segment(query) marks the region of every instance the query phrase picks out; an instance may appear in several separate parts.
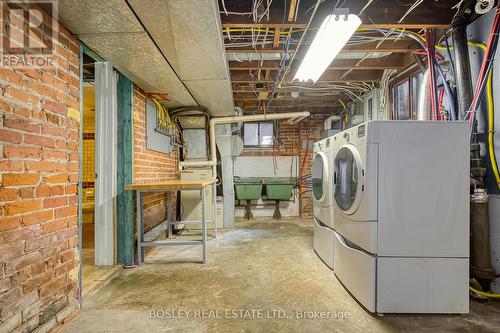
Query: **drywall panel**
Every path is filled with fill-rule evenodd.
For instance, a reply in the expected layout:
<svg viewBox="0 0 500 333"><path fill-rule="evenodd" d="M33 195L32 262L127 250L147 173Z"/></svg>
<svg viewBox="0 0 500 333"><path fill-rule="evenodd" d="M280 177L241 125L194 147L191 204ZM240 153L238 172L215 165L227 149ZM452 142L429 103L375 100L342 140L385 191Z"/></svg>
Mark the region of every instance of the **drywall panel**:
<svg viewBox="0 0 500 333"><path fill-rule="evenodd" d="M298 177L298 156L282 156L276 157L276 161L272 156L242 156L234 158L234 175L242 177Z"/></svg>
<svg viewBox="0 0 500 333"><path fill-rule="evenodd" d="M151 40L145 33L124 33L111 36L101 35L86 35L80 37L82 41L105 59L112 59L113 65L118 70L147 92L167 92L171 100L165 104L170 107L189 105L196 105L195 101L180 81L176 78L175 74Z"/></svg>

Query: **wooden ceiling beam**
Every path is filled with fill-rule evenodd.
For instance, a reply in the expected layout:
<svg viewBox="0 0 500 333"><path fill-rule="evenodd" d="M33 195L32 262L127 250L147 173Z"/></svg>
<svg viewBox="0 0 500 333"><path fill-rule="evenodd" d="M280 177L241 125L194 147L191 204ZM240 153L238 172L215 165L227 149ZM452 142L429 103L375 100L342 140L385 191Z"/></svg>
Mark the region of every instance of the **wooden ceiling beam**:
<svg viewBox="0 0 500 333"><path fill-rule="evenodd" d="M385 29L427 29L431 28L440 29L448 29L451 23L398 23L383 22L385 23L365 23L361 24L360 28ZM223 29L266 28L287 30L288 29L304 29L306 26L306 24L300 23L253 23L249 21L248 23L223 23L222 25Z"/></svg>
<svg viewBox="0 0 500 333"><path fill-rule="evenodd" d="M344 75L345 71L331 70L326 70L323 74L318 81L321 82L335 83L336 82L379 82L383 73L383 70L376 70L356 71L352 72L347 75ZM275 81L272 79L265 79L257 80L256 76L252 77L249 72L236 71L231 73L231 80L233 83L250 82L260 82L271 83ZM285 78L285 82L291 82L293 79L293 73Z"/></svg>
<svg viewBox="0 0 500 333"><path fill-rule="evenodd" d="M273 48L277 48L279 47L280 39L280 34L281 30L280 28L276 28L274 31Z"/></svg>
<svg viewBox="0 0 500 333"><path fill-rule="evenodd" d="M395 53L408 53L423 50L415 41L409 40L391 41L385 41L379 44L378 42L373 42L357 45L346 46L340 51L341 53L354 52L358 52ZM226 48L226 54L240 54L263 53L274 53L283 54L284 50L280 48L276 48L258 49L250 48ZM291 54L295 52L295 48L291 48L287 51ZM301 48L301 52L305 52L308 48Z"/></svg>
<svg viewBox="0 0 500 333"><path fill-rule="evenodd" d="M259 92L263 91L272 92L272 88L258 89L252 89L252 87L248 85L244 86L237 84L233 84L232 89L234 94L243 93L253 93L254 91ZM313 87L312 85L306 86L308 85L302 87L298 86L294 87L279 88L275 89L275 93L300 92L307 92L311 93L318 92L322 91L316 91L308 89ZM325 90L322 92L331 92L332 94L335 92L342 92L342 90L332 88L332 89L327 91ZM357 91L362 90L356 86L352 86L348 89L352 91Z"/></svg>

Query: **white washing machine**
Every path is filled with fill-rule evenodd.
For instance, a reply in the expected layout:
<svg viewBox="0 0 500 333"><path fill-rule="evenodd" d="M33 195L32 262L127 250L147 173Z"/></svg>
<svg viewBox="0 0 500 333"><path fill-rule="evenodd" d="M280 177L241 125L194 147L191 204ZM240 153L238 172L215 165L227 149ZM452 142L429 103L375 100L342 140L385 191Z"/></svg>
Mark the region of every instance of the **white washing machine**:
<svg viewBox="0 0 500 333"><path fill-rule="evenodd" d="M333 163L331 146L332 138L327 138L314 143L313 158L313 162L311 174L312 180L312 190L314 218L314 249L317 254L326 265L333 269L333 264L334 238L333 208L332 187L332 181L331 174Z"/></svg>
<svg viewBox="0 0 500 333"><path fill-rule="evenodd" d="M370 121L347 130L334 136L334 147L338 148L333 161L333 186L335 233L334 259L336 276L358 301L371 312L386 313L467 313L469 308L468 286L469 252L469 134L468 123L462 122Z"/></svg>

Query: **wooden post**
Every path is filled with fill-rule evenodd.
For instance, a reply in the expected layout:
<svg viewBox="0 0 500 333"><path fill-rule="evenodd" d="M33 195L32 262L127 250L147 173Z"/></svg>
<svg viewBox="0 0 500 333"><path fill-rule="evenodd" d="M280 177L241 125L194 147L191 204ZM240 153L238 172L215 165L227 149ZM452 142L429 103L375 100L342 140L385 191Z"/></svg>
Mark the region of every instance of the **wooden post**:
<svg viewBox="0 0 500 333"><path fill-rule="evenodd" d="M124 191L124 185L129 184L133 182L133 121L132 98L133 84L127 77L120 73L118 77L117 90L117 114L118 124L117 143L118 147L117 168L117 262L126 265L134 265L134 206L133 191Z"/></svg>

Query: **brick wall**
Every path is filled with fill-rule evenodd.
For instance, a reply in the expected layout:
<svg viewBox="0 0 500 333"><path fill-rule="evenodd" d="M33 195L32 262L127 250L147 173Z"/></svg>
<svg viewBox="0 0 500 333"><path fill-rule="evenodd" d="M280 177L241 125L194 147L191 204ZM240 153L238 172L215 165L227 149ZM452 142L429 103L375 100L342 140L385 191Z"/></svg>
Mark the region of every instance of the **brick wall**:
<svg viewBox="0 0 500 333"><path fill-rule="evenodd" d="M134 182L141 183L155 182L174 179L179 177L178 167L179 157L175 148L172 153L168 154L153 151L146 148L146 94L139 88L134 86L133 99L134 121ZM144 215L143 217L145 232L150 230L166 219L166 195L162 193L149 193L144 195ZM175 199L173 205L174 209L173 216L175 216Z"/></svg>
<svg viewBox="0 0 500 333"><path fill-rule="evenodd" d="M313 152L313 143L320 139L320 132L324 127L324 122L329 115L320 114L314 115L307 118L299 124L299 135L301 143L300 146L300 165L303 166L302 174L310 174L311 172ZM306 192L301 195L301 217L311 218L313 217L312 194L311 192ZM308 150L305 142L309 142ZM304 189L301 187L301 194Z"/></svg>
<svg viewBox="0 0 500 333"><path fill-rule="evenodd" d="M324 127L324 122L329 115L321 114L312 114L311 116L302 121L298 124L286 124L287 120L278 121L278 130L279 136L283 144L274 151L271 149L245 149L241 156L273 156L274 153L277 156L299 156L299 165L302 169L298 171L303 175L310 174L312 165L312 152L313 150L312 143L320 139L320 132ZM301 187L299 193L302 193L300 197L300 211L301 217L308 218L313 216L311 192L305 192L305 188ZM306 149L306 142L309 141L309 149Z"/></svg>
<svg viewBox="0 0 500 333"><path fill-rule="evenodd" d="M55 43L56 68L43 70L33 69L18 70L6 67L0 69L0 332L10 332L17 328L21 331L31 331L40 325L43 331L50 330L77 309L78 238L77 193L79 146L79 43L63 28L55 22L58 39Z"/></svg>

